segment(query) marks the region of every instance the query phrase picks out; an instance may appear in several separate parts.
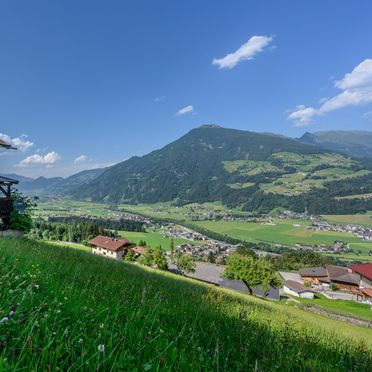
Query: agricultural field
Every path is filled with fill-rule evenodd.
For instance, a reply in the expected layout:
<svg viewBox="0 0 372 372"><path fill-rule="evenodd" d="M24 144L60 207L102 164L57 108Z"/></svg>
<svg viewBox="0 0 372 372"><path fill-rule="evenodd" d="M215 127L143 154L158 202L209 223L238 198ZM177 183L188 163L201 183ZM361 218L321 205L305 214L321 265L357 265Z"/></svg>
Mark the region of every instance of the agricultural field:
<svg viewBox="0 0 372 372"><path fill-rule="evenodd" d="M280 302L272 302L218 288L168 273L142 267L138 265L106 259L83 251L24 239L0 238L0 276L6 284L0 288L1 336L4 341L0 353L0 365L2 370L171 370L231 370L236 371L259 370L299 370L344 370L367 371L372 363L372 330L307 312Z"/></svg>
<svg viewBox="0 0 372 372"><path fill-rule="evenodd" d="M135 232L119 231L120 236L128 238L132 242L137 244L141 241L145 241L147 246L154 248L160 246L165 250L169 250L171 242L171 238L164 233L159 230L148 230L145 232ZM196 242L180 238L173 238L175 246L186 243L193 245L199 244Z"/></svg>
<svg viewBox="0 0 372 372"><path fill-rule="evenodd" d="M354 224L368 226L372 226L372 211L371 211L366 214L346 215L324 215L323 218L324 218L326 222L334 224Z"/></svg>
<svg viewBox="0 0 372 372"><path fill-rule="evenodd" d="M34 209L34 213L35 217L39 217L46 218L51 214L70 215L75 215L80 216L84 215L100 217L109 217L113 215L115 211L111 211L107 204L87 202L74 200L65 198L59 198L48 202L38 203L37 207Z"/></svg>
<svg viewBox="0 0 372 372"><path fill-rule="evenodd" d="M298 243L319 244L333 244L335 240L341 240L350 244L350 248L356 251L360 251L367 254L372 248L372 242L365 241L349 233L341 233L329 231L314 231L305 229L312 222L303 220L272 219L273 225L268 225L257 222L233 221L193 221L196 225L221 234L225 234L231 237L252 242L267 242L280 244L291 245ZM300 225L296 227L293 225Z"/></svg>

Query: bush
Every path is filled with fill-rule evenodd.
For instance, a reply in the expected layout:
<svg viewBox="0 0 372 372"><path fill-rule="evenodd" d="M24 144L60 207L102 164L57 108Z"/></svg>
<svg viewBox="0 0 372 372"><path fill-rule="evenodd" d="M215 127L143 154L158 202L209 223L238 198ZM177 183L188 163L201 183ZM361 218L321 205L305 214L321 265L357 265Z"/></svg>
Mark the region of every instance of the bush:
<svg viewBox="0 0 372 372"><path fill-rule="evenodd" d="M30 214L26 213L21 214L17 211L13 211L11 214L10 223L10 227L11 229L26 232L30 231L30 230L32 226L32 220Z"/></svg>
<svg viewBox="0 0 372 372"><path fill-rule="evenodd" d="M338 285L337 285L334 283L333 282L330 286L330 287L332 291L338 291L339 289Z"/></svg>

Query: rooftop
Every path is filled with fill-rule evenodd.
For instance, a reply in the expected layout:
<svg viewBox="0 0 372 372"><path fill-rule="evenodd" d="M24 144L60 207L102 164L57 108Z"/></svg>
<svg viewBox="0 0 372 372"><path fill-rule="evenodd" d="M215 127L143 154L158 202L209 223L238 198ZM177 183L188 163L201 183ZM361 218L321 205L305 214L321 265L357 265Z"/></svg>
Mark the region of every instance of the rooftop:
<svg viewBox="0 0 372 372"><path fill-rule="evenodd" d="M284 284L286 287L297 293L308 292L313 292L312 290L306 287L300 283L295 281L290 280L286 280Z"/></svg>
<svg viewBox="0 0 372 372"><path fill-rule="evenodd" d="M328 276L327 271L325 267L319 266L321 267L315 267L303 268L299 270L299 275L300 273L301 277L326 277Z"/></svg>
<svg viewBox="0 0 372 372"><path fill-rule="evenodd" d="M102 236L100 235L87 242L92 245L93 245L110 250L114 251L118 251L131 244L127 238L111 238L106 236Z"/></svg>
<svg viewBox="0 0 372 372"><path fill-rule="evenodd" d="M365 277L370 280L372 280L372 263L368 263L366 264L362 264L353 266L349 266L350 269L355 272Z"/></svg>

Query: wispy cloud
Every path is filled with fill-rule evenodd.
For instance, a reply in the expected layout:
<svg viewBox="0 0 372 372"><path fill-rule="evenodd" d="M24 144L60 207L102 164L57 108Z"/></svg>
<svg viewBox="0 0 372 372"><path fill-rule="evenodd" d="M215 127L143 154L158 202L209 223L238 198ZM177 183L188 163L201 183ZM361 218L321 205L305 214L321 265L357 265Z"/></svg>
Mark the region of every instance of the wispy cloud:
<svg viewBox="0 0 372 372"><path fill-rule="evenodd" d="M60 159L60 157L58 153L54 151L50 152L45 155L34 154L27 157L20 162L18 166L21 167L26 167L28 166L37 164L38 165L43 165L50 166Z"/></svg>
<svg viewBox="0 0 372 372"><path fill-rule="evenodd" d="M27 138L28 136L24 134L18 137L12 138L8 135L6 134L0 133L0 138L18 149L23 152L27 151L28 149L34 145L33 142L29 141Z"/></svg>
<svg viewBox="0 0 372 372"><path fill-rule="evenodd" d="M288 115L287 119L294 121L297 127L311 124L317 116L324 115L332 111L351 106L360 106L372 103L372 59L366 59L355 67L351 72L346 74L341 80L335 81L334 86L342 91L339 94L323 100L322 104L319 108L307 107L303 105L297 106L295 110Z"/></svg>
<svg viewBox="0 0 372 372"><path fill-rule="evenodd" d="M166 96L160 96L155 98L154 97L153 102L157 103L165 100L166 98Z"/></svg>
<svg viewBox="0 0 372 372"><path fill-rule="evenodd" d="M362 118L368 120L368 121L372 121L372 111L371 111L364 113L362 116Z"/></svg>
<svg viewBox="0 0 372 372"><path fill-rule="evenodd" d="M87 155L81 155L79 156L74 159L74 163L76 164L80 163L84 163L87 162L88 158Z"/></svg>
<svg viewBox="0 0 372 372"><path fill-rule="evenodd" d="M246 60L250 60L254 58L257 54L261 52L272 42L273 38L269 36L253 36L238 49L235 52L227 54L224 58L214 59L212 63L217 66L221 69L231 69L235 67L239 62Z"/></svg>
<svg viewBox="0 0 372 372"><path fill-rule="evenodd" d="M181 108L176 114L176 116L179 116L184 115L190 113L191 113L195 110L194 109L192 105L188 105L188 106Z"/></svg>

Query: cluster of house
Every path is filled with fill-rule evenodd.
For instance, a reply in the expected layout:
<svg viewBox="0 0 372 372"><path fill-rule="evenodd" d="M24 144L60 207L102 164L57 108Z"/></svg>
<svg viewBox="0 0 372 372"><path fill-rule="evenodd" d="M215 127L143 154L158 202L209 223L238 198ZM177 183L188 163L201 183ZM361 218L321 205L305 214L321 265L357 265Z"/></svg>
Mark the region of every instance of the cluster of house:
<svg viewBox="0 0 372 372"><path fill-rule="evenodd" d="M333 266L329 265L324 266L304 268L300 269L298 274L294 273L280 273L285 281L284 288L284 292L298 297L313 298L315 292L328 289L333 286L337 286L337 288L346 293L351 293L355 295L357 300L363 302L372 303L372 263L369 263L346 267Z"/></svg>
<svg viewBox="0 0 372 372"><path fill-rule="evenodd" d="M192 241L206 241L210 239L206 236L196 232L190 229L182 227L175 227L172 225L168 227L168 232L172 237L177 238L183 238Z"/></svg>
<svg viewBox="0 0 372 372"><path fill-rule="evenodd" d="M346 232L351 233L360 238L364 240L372 241L372 228L366 226L346 224L347 225L339 224L330 224L324 221L315 221L312 225L307 227L308 230L319 231L331 231L344 233Z"/></svg>
<svg viewBox="0 0 372 372"><path fill-rule="evenodd" d="M342 241L338 240L336 240L333 245L321 244L313 246L313 245L301 243L296 243L293 247L293 249L298 250L309 250L317 252L330 253L337 253L350 251L350 249L346 243Z"/></svg>
<svg viewBox="0 0 372 372"><path fill-rule="evenodd" d="M194 246L188 243L182 244L177 247L179 251L192 255L196 259L202 261L207 261L211 255L215 256L214 257L217 262L221 261L231 254L236 251L236 246L223 242L216 241L212 241L212 242L200 245Z"/></svg>

